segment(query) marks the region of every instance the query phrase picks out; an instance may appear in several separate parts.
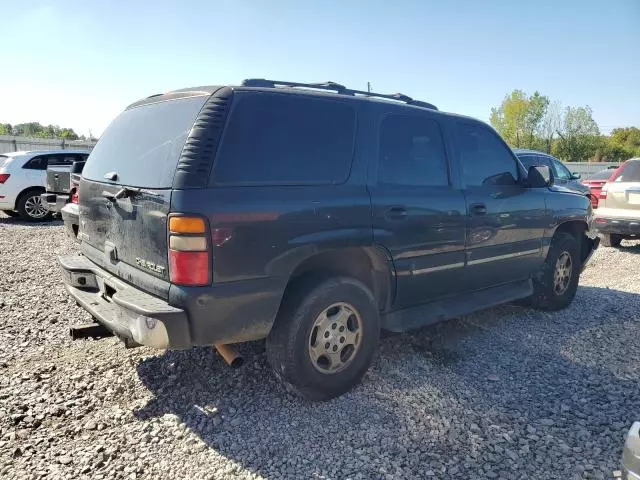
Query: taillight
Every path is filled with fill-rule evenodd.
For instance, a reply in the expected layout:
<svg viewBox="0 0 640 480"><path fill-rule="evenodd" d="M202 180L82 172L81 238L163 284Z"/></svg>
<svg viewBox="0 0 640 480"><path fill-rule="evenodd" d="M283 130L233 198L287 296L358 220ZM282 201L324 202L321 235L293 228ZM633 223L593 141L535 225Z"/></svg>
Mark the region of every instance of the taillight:
<svg viewBox="0 0 640 480"><path fill-rule="evenodd" d="M10 174L5 173L1 173L3 174L0 174L0 184L4 184L6 181L10 176Z"/></svg>
<svg viewBox="0 0 640 480"><path fill-rule="evenodd" d="M79 202L79 198L78 194L77 189L73 189L71 192L71 203L78 204Z"/></svg>
<svg viewBox="0 0 640 480"><path fill-rule="evenodd" d="M193 286L199 286L211 284L211 260L210 249L207 239L207 226L203 218L183 216L171 216L169 220L169 276L172 283L180 285Z"/></svg>

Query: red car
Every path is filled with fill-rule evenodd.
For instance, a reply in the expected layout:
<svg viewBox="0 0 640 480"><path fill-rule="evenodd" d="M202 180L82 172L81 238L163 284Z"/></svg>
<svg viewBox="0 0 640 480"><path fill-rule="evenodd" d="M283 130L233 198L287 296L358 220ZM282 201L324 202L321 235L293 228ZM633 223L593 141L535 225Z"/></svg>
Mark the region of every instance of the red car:
<svg viewBox="0 0 640 480"><path fill-rule="evenodd" d="M603 186L615 173L617 171L615 167L602 170L583 180L582 183L590 188L592 194L591 198L593 208L597 208L601 192Z"/></svg>

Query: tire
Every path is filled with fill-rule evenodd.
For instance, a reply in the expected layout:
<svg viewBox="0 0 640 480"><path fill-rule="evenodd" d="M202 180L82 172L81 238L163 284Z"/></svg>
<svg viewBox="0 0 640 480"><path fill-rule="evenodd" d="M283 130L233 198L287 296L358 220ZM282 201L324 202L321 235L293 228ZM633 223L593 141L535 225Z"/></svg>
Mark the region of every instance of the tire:
<svg viewBox="0 0 640 480"><path fill-rule="evenodd" d="M19 216L19 213L13 210L2 210L2 212L6 214L8 216L14 218Z"/></svg>
<svg viewBox="0 0 640 480"><path fill-rule="evenodd" d="M289 390L309 400L325 400L344 394L358 384L369 367L377 350L380 331L380 318L375 299L369 289L361 282L351 278L337 277L323 280L307 280L293 286L284 299L274 325L266 341L267 359L275 374ZM312 361L312 354L317 359Z"/></svg>
<svg viewBox="0 0 640 480"><path fill-rule="evenodd" d="M51 217L51 213L46 206L43 205L40 196L45 191L37 189L32 189L21 194L17 201L16 205L20 218L26 221L35 222L49 220Z"/></svg>
<svg viewBox="0 0 640 480"><path fill-rule="evenodd" d="M610 247L618 247L621 245L622 237L621 235L613 234L603 234L601 239L602 243L603 246Z"/></svg>
<svg viewBox="0 0 640 480"><path fill-rule="evenodd" d="M547 257L539 273L533 279L534 294L526 300L526 304L536 309L554 311L566 308L574 299L578 286L581 267L580 254L580 244L572 234L558 231L552 240ZM565 286L565 281L560 281L560 286L556 282L556 267L561 263L561 258L565 261L568 254L572 266ZM558 275L563 279L566 275Z"/></svg>

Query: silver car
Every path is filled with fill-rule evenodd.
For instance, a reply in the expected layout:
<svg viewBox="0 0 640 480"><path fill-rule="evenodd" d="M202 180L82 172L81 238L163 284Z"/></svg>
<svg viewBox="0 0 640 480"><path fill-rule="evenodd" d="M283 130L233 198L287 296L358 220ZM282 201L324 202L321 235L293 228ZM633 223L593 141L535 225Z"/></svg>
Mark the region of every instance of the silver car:
<svg viewBox="0 0 640 480"><path fill-rule="evenodd" d="M623 163L603 187L600 196L598 208L595 212L594 227L602 237L602 245L618 247L623 239L629 239L640 238L640 158L634 158Z"/></svg>
<svg viewBox="0 0 640 480"><path fill-rule="evenodd" d="M622 460L625 473L624 480L640 480L640 422L635 422L628 433L623 452L623 458Z"/></svg>

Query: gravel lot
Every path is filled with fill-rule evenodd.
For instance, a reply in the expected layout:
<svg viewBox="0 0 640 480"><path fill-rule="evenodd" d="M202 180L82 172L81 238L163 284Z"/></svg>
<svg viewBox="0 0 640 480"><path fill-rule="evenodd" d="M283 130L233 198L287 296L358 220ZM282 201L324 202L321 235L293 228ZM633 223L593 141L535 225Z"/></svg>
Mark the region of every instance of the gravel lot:
<svg viewBox="0 0 640 480"><path fill-rule="evenodd" d="M632 421L640 418L640 243L624 242L622 249L600 248L583 276L576 300L568 310L550 315L514 306L504 306L408 334L383 338L377 359L362 385L351 393L327 403L309 404L287 394L269 372L260 343L244 346L248 357L244 368L232 371L212 349L164 353L142 348L128 350L114 338L71 342L67 337L69 322L88 322L88 315L71 301L61 285L55 260L58 254L74 250L58 222L44 225L28 225L0 215L0 477L8 479L65 478L193 478L314 478L318 479L421 478L553 479L611 478L619 463L624 436Z"/></svg>

